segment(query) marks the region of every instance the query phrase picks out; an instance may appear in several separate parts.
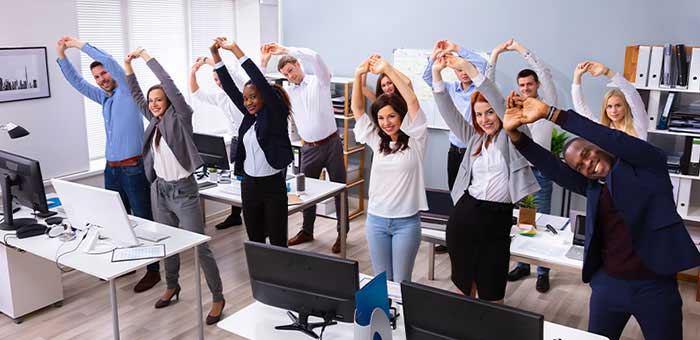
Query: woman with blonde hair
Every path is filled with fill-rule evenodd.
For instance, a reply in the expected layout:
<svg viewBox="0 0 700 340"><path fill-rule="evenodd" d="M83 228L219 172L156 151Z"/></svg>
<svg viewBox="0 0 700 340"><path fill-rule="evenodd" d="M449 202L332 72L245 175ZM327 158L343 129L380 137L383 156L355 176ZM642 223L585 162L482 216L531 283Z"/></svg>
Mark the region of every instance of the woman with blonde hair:
<svg viewBox="0 0 700 340"><path fill-rule="evenodd" d="M593 119L593 113L584 101L581 85L581 78L583 74L587 72L594 76L606 75L618 88L609 90L603 98L600 120L601 124L624 132L632 136L645 140L647 139L648 119L648 115L641 97L635 87L630 83L620 74L613 71L608 67L598 62L587 61L578 64L574 72L574 79L572 85L572 97L575 110L590 119Z"/></svg>

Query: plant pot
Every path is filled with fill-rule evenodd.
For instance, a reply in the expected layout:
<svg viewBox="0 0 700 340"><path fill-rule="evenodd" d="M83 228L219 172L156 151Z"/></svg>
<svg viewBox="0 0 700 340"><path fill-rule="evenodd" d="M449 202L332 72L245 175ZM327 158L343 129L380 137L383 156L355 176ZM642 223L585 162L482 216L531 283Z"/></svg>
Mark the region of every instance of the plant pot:
<svg viewBox="0 0 700 340"><path fill-rule="evenodd" d="M532 227L536 226L536 215L537 209L535 208L526 208L520 207L519 210L518 224L528 224L534 226Z"/></svg>

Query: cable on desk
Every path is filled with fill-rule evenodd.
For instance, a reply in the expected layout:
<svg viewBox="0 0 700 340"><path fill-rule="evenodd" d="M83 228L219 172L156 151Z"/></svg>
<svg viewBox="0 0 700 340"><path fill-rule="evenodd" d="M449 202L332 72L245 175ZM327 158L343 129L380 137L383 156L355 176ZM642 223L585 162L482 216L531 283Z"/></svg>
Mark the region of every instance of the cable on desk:
<svg viewBox="0 0 700 340"><path fill-rule="evenodd" d="M79 248L83 241L87 236L88 232L86 231L81 238L78 243L76 247L71 250L66 252L59 255L58 253L59 253L61 249L66 243L62 243L59 247L56 252L57 256L55 262L56 265L59 270L64 273L70 272L74 269L65 270L59 263L60 258L63 256L74 252Z"/></svg>

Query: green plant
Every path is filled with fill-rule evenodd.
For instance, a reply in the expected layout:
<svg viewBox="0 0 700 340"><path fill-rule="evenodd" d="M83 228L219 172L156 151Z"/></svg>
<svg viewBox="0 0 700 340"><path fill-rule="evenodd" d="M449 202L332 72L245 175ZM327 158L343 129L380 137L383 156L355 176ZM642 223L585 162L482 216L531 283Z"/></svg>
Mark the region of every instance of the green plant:
<svg viewBox="0 0 700 340"><path fill-rule="evenodd" d="M567 133L563 131L559 132L556 128L552 130L551 145L551 153L557 157L561 157L561 154L563 150L564 145L568 137Z"/></svg>
<svg viewBox="0 0 700 340"><path fill-rule="evenodd" d="M531 194L522 199L518 204L521 208L529 208L534 209L537 207L534 195Z"/></svg>

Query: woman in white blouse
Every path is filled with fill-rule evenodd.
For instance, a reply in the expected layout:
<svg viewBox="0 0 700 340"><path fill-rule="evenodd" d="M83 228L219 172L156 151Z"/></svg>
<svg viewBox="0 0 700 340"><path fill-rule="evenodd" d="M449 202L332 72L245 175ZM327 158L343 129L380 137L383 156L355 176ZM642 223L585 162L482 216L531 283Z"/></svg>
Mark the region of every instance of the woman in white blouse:
<svg viewBox="0 0 700 340"><path fill-rule="evenodd" d="M366 73L386 74L392 81L400 94L383 94L377 97L370 110L371 116L365 114L365 99L361 91L353 91L352 109L356 122L354 130L358 142L365 143L374 151L372 163L366 230L371 260L375 274L386 271L387 279L397 282L410 280L421 237L419 211L428 209L425 191L423 166L427 137L427 120L419 105L418 99L403 75L378 55L374 55L359 65L355 73L354 89L362 89Z"/></svg>
<svg viewBox="0 0 700 340"><path fill-rule="evenodd" d="M600 119L601 124L624 132L632 136L645 140L647 139L648 119L648 115L641 97L635 87L630 83L620 74L613 71L608 67L598 62L587 61L578 64L574 72L572 87L572 95L575 111L593 120L593 113L584 101L581 85L581 79L583 74L587 72L594 76L606 75L619 88L609 90L604 97L602 104Z"/></svg>

